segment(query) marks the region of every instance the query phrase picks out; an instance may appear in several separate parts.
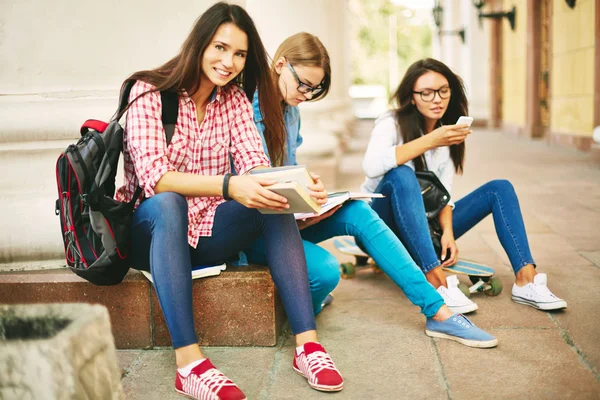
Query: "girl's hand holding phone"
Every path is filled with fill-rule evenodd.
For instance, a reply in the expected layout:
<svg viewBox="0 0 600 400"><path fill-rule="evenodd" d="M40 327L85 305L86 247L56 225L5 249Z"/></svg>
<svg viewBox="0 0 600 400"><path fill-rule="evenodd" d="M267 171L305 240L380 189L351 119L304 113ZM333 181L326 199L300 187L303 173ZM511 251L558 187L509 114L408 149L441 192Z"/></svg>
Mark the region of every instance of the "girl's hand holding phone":
<svg viewBox="0 0 600 400"><path fill-rule="evenodd" d="M455 125L445 125L432 131L430 134L433 141L433 147L437 147L448 146L459 144L463 142L469 134L473 133L469 128L469 124L457 124Z"/></svg>

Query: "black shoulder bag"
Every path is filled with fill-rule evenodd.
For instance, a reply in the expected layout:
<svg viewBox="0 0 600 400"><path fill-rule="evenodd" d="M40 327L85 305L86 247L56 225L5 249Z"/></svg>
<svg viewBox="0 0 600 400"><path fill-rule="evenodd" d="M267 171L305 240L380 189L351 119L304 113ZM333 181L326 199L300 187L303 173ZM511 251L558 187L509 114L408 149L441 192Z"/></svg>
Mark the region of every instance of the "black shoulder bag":
<svg viewBox="0 0 600 400"><path fill-rule="evenodd" d="M450 194L435 174L431 171L420 171L415 173L420 186L429 227L431 239L438 258L441 259L441 249L442 251L441 240L442 230L439 221L439 214L443 208L447 205L450 200Z"/></svg>

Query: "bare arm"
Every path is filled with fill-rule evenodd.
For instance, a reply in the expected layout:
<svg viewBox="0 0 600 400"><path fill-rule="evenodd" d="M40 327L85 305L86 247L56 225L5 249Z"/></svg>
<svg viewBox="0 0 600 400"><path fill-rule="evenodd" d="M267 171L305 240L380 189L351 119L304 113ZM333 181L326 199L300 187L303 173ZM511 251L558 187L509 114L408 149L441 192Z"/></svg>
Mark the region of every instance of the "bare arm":
<svg viewBox="0 0 600 400"><path fill-rule="evenodd" d="M402 165L411 160L418 157L427 151L438 147L449 146L463 142L471 132L466 124L459 125L446 125L436 129L429 133L407 143L395 147L396 161L398 165Z"/></svg>
<svg viewBox="0 0 600 400"><path fill-rule="evenodd" d="M185 173L174 171L169 171L164 174L157 183L154 188L154 193L169 192L173 192L178 193L187 197L213 197L222 195L222 188L224 176L208 176Z"/></svg>
<svg viewBox="0 0 600 400"><path fill-rule="evenodd" d="M452 214L453 210L451 206L447 205L441 211L439 215L439 220L442 231L441 246L442 244L441 258L443 262L442 265L444 267L454 265L458 260L458 249L455 241L452 224Z"/></svg>
<svg viewBox="0 0 600 400"><path fill-rule="evenodd" d="M250 208L267 208L281 211L289 207L286 198L275 193L263 187L276 183L276 181L252 176L232 176L229 181L229 196L243 205ZM154 188L154 193L169 192L167 191L178 193L187 197L209 197L222 196L222 193L224 176L205 176L172 171L165 173Z"/></svg>
<svg viewBox="0 0 600 400"><path fill-rule="evenodd" d="M432 149L436 147L433 140L431 136L425 135L419 138L395 147L395 151L396 161L397 165L402 165L422 155L427 151Z"/></svg>

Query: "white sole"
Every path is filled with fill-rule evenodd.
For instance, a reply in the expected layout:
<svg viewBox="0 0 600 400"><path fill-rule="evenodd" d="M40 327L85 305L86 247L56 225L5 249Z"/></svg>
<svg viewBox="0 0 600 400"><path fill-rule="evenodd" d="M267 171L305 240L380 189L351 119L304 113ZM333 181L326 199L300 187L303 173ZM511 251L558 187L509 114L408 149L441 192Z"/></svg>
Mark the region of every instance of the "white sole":
<svg viewBox="0 0 600 400"><path fill-rule="evenodd" d="M175 391L180 394L189 398L193 399L197 399L196 397L188 394L175 388ZM241 400L247 400L246 396L244 399Z"/></svg>
<svg viewBox="0 0 600 400"><path fill-rule="evenodd" d="M455 314L466 314L477 310L478 309L478 305L476 303L472 303L464 306L449 306L446 304L450 310L451 311Z"/></svg>
<svg viewBox="0 0 600 400"><path fill-rule="evenodd" d="M329 392L340 391L343 389L343 383L337 386L325 386L311 383L302 372L302 371L294 367L293 366L293 370L300 375L306 379L310 387L316 390L321 391Z"/></svg>
<svg viewBox="0 0 600 400"><path fill-rule="evenodd" d="M427 336L439 338L452 340L462 344L469 347L480 348L489 348L497 346L498 340L496 339L485 341L470 340L457 337L438 332L432 331L426 329L425 332Z"/></svg>
<svg viewBox="0 0 600 400"><path fill-rule="evenodd" d="M550 303L540 303L520 297L512 295L512 300L517 303L525 305L541 310L545 311L561 309L567 309L567 303L563 300L558 301Z"/></svg>

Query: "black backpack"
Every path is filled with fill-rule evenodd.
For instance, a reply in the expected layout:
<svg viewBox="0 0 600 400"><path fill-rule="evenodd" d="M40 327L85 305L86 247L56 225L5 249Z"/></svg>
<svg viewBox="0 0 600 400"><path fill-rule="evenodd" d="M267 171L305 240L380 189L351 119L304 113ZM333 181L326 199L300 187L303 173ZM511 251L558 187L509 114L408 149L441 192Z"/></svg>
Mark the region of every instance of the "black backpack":
<svg viewBox="0 0 600 400"><path fill-rule="evenodd" d="M116 117L109 123L96 120L87 120L81 127L81 139L75 144L70 145L58 158L56 166L56 174L58 189L58 198L55 212L60 218L67 265L78 275L96 285L114 285L121 282L131 266L127 259L131 243L131 220L135 204L142 192L141 188L137 189L131 201L127 202L120 202L114 199L115 189L115 179L118 166L119 157L123 147L123 129ZM174 92L161 92L162 108L162 122L165 129L167 145L169 145L173 135L178 113L178 94ZM136 81L128 80L120 95L117 116L121 116L127 107L131 89Z"/></svg>

